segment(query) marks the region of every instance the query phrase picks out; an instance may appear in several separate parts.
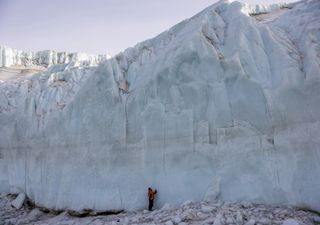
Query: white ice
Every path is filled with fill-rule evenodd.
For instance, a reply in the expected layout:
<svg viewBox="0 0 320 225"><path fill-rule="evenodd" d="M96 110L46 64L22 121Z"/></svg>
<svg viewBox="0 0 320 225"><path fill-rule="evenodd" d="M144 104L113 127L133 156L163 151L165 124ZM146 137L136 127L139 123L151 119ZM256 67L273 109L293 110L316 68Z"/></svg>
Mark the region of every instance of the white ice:
<svg viewBox="0 0 320 225"><path fill-rule="evenodd" d="M8 206L12 197L0 197L0 222L7 224L22 224L45 225L85 225L89 224L98 225L132 225L136 224L147 225L200 225L222 225L226 224L245 225L253 225L257 224L266 225L312 225L316 224L320 221L320 217L316 213L307 211L290 206L268 205L241 203L211 203L205 202L184 204L180 206L163 209L156 209L151 212L144 210L138 210L123 212L119 214L107 215L92 215L84 217L77 217L71 216L69 211L59 212L54 212L44 213L42 208L34 208L27 204L24 205L22 209L18 210Z"/></svg>
<svg viewBox="0 0 320 225"><path fill-rule="evenodd" d="M35 75L5 81L0 86L0 192L20 189L38 205L50 208L82 210L88 208L99 210L142 209L146 204L145 192L149 185L158 189L157 209L167 203L175 207L187 200L200 201L249 201L259 203L288 203L320 211L320 146L320 84L319 80L320 62L320 0L296 2L287 8L271 7L266 11L273 19L266 21L257 17L260 11L248 11L248 5L237 2L220 1L191 18L182 22L152 39L143 42L93 67L70 67L66 64L52 65L43 72ZM128 92L118 90L124 81L128 82ZM277 12L277 17L270 15Z"/></svg>

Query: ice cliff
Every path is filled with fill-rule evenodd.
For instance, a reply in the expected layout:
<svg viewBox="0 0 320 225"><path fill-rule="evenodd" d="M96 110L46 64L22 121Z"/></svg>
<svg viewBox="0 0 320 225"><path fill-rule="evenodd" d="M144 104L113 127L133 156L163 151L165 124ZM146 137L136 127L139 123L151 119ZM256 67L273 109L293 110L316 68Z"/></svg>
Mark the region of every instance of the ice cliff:
<svg viewBox="0 0 320 225"><path fill-rule="evenodd" d="M50 50L34 52L27 52L0 45L0 83L10 80L27 76L37 73L45 71L50 67L55 65L59 65L64 70L76 67L79 68L96 66L112 56L106 54L94 55L83 53L76 53L58 52Z"/></svg>
<svg viewBox="0 0 320 225"><path fill-rule="evenodd" d="M90 66L98 65L102 61L110 57L109 55L93 55L82 53L76 53L58 52L50 50L33 52L29 52L17 50L6 46L0 46L0 67L21 66L26 66L24 67L33 66L41 66L46 67L57 64L64 64L73 63L77 65Z"/></svg>
<svg viewBox="0 0 320 225"><path fill-rule="evenodd" d="M237 2L220 1L191 18L180 23L152 39L143 42L93 67L68 67L64 64L54 65L41 73L0 83L0 192L24 191L37 204L52 208L69 208L78 210L88 208L102 210L146 208L146 190L148 186L157 187L156 207L166 203L179 204L187 200L230 201L249 201L261 203L290 203L320 211L320 137L320 0L296 2L289 7L283 6L257 7Z"/></svg>

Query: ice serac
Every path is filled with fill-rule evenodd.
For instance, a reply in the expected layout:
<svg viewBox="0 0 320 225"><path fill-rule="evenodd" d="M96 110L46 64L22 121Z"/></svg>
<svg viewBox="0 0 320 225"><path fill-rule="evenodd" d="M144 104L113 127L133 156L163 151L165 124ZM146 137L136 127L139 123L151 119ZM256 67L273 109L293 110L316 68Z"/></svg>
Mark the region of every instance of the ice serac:
<svg viewBox="0 0 320 225"><path fill-rule="evenodd" d="M110 210L139 208L146 207L146 188L152 186L158 189L156 206L181 204L187 200L198 201L202 200L247 201L266 203L290 203L320 211L320 149L319 145L320 125L320 55L320 1L300 1L288 6L257 7L235 2L221 1L155 37L130 48L95 67L66 69L61 65L52 66L45 72L27 78L4 82L0 87L0 188L2 192L18 189L25 193L38 204L51 208L58 208Z"/></svg>

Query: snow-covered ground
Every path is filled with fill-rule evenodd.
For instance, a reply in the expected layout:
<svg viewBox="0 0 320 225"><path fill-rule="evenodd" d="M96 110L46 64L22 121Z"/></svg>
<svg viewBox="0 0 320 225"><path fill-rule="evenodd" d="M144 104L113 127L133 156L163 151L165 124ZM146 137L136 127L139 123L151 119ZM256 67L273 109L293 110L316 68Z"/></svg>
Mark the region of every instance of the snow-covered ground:
<svg viewBox="0 0 320 225"><path fill-rule="evenodd" d="M2 196L0 199L0 225L21 225L25 224L42 225L111 225L130 225L139 224L150 225L154 224L169 225L222 225L226 224L249 225L311 225L320 224L320 215L312 212L290 206L285 206L254 204L244 202L240 203L212 203L204 202L198 203L186 202L180 206L176 207L171 207L167 204L161 209L156 209L151 212L144 210L139 210L124 212L112 215L95 215L78 217L72 216L72 212L65 211L59 212L44 212L44 209L36 208L24 203L24 207L18 210L11 206L13 196Z"/></svg>
<svg viewBox="0 0 320 225"><path fill-rule="evenodd" d="M178 24L154 38L143 42L95 66L70 66L66 64L55 64L38 74L5 81L0 86L0 192L24 193L38 205L50 208L81 210L89 208L96 210L129 210L145 208L145 189L150 186L157 188L159 192L156 207L161 208L166 202L177 207L189 199L196 201L245 201L269 204L287 203L320 211L320 103L320 33L320 0L308 0L293 4L287 9L280 5L271 7L249 6L236 1L221 1L209 7L193 17ZM266 12L267 18L256 18Z"/></svg>

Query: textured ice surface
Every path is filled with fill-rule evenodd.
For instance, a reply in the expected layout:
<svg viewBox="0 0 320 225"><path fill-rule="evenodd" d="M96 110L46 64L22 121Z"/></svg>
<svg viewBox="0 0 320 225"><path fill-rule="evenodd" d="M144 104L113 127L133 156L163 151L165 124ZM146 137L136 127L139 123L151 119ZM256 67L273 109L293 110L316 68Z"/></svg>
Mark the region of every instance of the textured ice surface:
<svg viewBox="0 0 320 225"><path fill-rule="evenodd" d="M101 212L97 216L93 211L90 216L82 217L72 217L73 213L69 211L50 213L44 213L42 208L31 208L28 204L24 204L23 209L17 210L10 206L11 196L0 197L0 221L6 224L22 224L45 225L85 225L89 224L100 225L134 224L149 225L153 224L156 225L190 225L209 224L213 225L222 224L251 225L259 224L286 225L311 225L318 224L320 218L316 213L288 206L284 206L237 203L223 203L215 204L204 202L183 204L182 206L158 209L151 212L144 210L133 210L114 215L105 215Z"/></svg>
<svg viewBox="0 0 320 225"><path fill-rule="evenodd" d="M82 53L77 53L57 52L50 50L34 52L27 52L21 51L5 46L0 46L0 83L9 80L14 79L44 71L49 67L53 65L64 65L64 69L75 67L85 67L96 66L111 56L107 55L93 55Z"/></svg>
<svg viewBox="0 0 320 225"><path fill-rule="evenodd" d="M110 56L106 55L91 55L83 53L77 53L57 52L50 50L41 51L35 52L27 52L18 50L5 46L0 46L0 67L19 66L30 66L34 65L43 66L48 66L56 64L77 63L83 65L96 65L103 60L107 59Z"/></svg>
<svg viewBox="0 0 320 225"><path fill-rule="evenodd" d="M262 22L251 15L247 5L237 2L221 1L155 37L130 48L95 67L68 67L64 64L51 66L45 72L29 77L3 82L0 87L0 191L6 192L13 188L19 188L38 204L51 208L69 208L78 210L89 208L100 210L144 208L146 204L146 188L152 186L158 189L156 208L166 204L176 205L189 200L198 201L202 200L247 201L263 203L288 203L320 210L320 152L320 106L319 102L320 86L320 50L320 1L314 0L294 4L277 18ZM123 84L128 84L128 91L121 91ZM272 17L273 10L267 11Z"/></svg>

